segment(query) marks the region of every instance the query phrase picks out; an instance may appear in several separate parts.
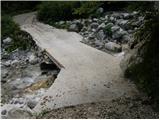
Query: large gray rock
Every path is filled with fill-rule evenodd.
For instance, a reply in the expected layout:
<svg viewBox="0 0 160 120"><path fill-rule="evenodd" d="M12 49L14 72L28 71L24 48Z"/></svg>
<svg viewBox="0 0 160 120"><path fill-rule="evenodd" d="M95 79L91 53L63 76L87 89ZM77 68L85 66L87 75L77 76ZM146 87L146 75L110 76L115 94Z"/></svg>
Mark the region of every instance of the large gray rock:
<svg viewBox="0 0 160 120"><path fill-rule="evenodd" d="M111 27L111 31L114 32L118 31L120 28L118 25L113 26Z"/></svg>
<svg viewBox="0 0 160 120"><path fill-rule="evenodd" d="M103 23L105 20L105 18L104 17L100 17L100 19Z"/></svg>
<svg viewBox="0 0 160 120"><path fill-rule="evenodd" d="M126 28L128 26L127 22L128 24L128 20L120 19L116 21L116 24L123 28Z"/></svg>
<svg viewBox="0 0 160 120"><path fill-rule="evenodd" d="M103 30L99 30L96 35L97 39L101 40L105 40L104 39L106 36Z"/></svg>
<svg viewBox="0 0 160 120"><path fill-rule="evenodd" d="M2 48L1 55L1 59L9 59L10 58L10 54L8 53L3 49Z"/></svg>
<svg viewBox="0 0 160 120"><path fill-rule="evenodd" d="M94 18L93 17L93 22L98 22L99 20L100 19Z"/></svg>
<svg viewBox="0 0 160 120"><path fill-rule="evenodd" d="M1 81L1 83L6 83L7 81L7 79L2 78ZM7 75L6 74L6 76L7 76Z"/></svg>
<svg viewBox="0 0 160 120"><path fill-rule="evenodd" d="M101 23L98 27L98 29L104 29L106 27L105 23Z"/></svg>
<svg viewBox="0 0 160 120"><path fill-rule="evenodd" d="M34 115L33 117L32 113L31 109L30 109L27 107L18 108L20 107L14 104L6 104L2 106L1 107L1 117L4 119L27 119L34 118Z"/></svg>
<svg viewBox="0 0 160 120"><path fill-rule="evenodd" d="M113 33L112 36L113 39L119 39L123 37L121 36L128 34L127 32L121 29L120 30Z"/></svg>
<svg viewBox="0 0 160 120"><path fill-rule="evenodd" d="M81 20L75 20L71 23L76 24L82 23L81 22Z"/></svg>
<svg viewBox="0 0 160 120"><path fill-rule="evenodd" d="M96 12L100 14L101 14L105 11L104 10L101 6L100 8L98 8Z"/></svg>
<svg viewBox="0 0 160 120"><path fill-rule="evenodd" d="M10 67L11 65L12 60L9 60L3 63L3 65L7 67Z"/></svg>
<svg viewBox="0 0 160 120"><path fill-rule="evenodd" d="M96 32L98 30L95 29L91 29L92 32Z"/></svg>
<svg viewBox="0 0 160 120"><path fill-rule="evenodd" d="M29 62L33 65L39 62L38 61L38 60L34 54L32 53L29 57Z"/></svg>
<svg viewBox="0 0 160 120"><path fill-rule="evenodd" d="M133 17L133 15L128 13L124 13L122 14L124 19L128 19Z"/></svg>
<svg viewBox="0 0 160 120"><path fill-rule="evenodd" d="M26 110L20 109L10 109L12 110L8 111L7 119L28 119L33 118L32 114L30 114L32 113Z"/></svg>
<svg viewBox="0 0 160 120"><path fill-rule="evenodd" d="M2 78L5 78L8 76L8 70L7 69L3 69L2 68L1 73ZM1 82L7 82L5 81L7 80L3 81L3 79L1 79L1 80Z"/></svg>
<svg viewBox="0 0 160 120"><path fill-rule="evenodd" d="M141 17L141 16L137 18L139 19L131 23L131 26L138 27L139 27L143 24L144 20L144 17Z"/></svg>
<svg viewBox="0 0 160 120"><path fill-rule="evenodd" d="M104 44L102 41L97 40L96 39L95 44L97 47L102 47Z"/></svg>
<svg viewBox="0 0 160 120"><path fill-rule="evenodd" d="M80 31L83 27L83 25L78 21L74 21L69 27L68 29L69 31L80 32Z"/></svg>
<svg viewBox="0 0 160 120"><path fill-rule="evenodd" d="M112 15L109 19L111 22L115 22L116 21L116 17L115 19Z"/></svg>
<svg viewBox="0 0 160 120"><path fill-rule="evenodd" d="M124 35L122 38L122 43L128 43L131 39L132 38L128 35Z"/></svg>
<svg viewBox="0 0 160 120"><path fill-rule="evenodd" d="M65 24L65 21L61 21L60 20L59 25L61 25Z"/></svg>
<svg viewBox="0 0 160 120"><path fill-rule="evenodd" d="M8 37L2 41L4 42L2 43L7 44L5 45L11 44L12 40L12 38Z"/></svg>
<svg viewBox="0 0 160 120"><path fill-rule="evenodd" d="M121 48L122 50L121 46L113 42L109 42L105 44L105 48L110 51L115 52L121 52Z"/></svg>
<svg viewBox="0 0 160 120"><path fill-rule="evenodd" d="M7 110L2 110L1 113L1 115L6 115L7 114Z"/></svg>
<svg viewBox="0 0 160 120"><path fill-rule="evenodd" d="M122 19L123 18L122 14L116 12L112 14L113 17L117 19Z"/></svg>
<svg viewBox="0 0 160 120"><path fill-rule="evenodd" d="M95 34L93 33L91 33L88 35L88 39L91 40L95 38Z"/></svg>
<svg viewBox="0 0 160 120"><path fill-rule="evenodd" d="M29 101L28 100L27 105L30 109L32 109L36 106L37 102L35 101Z"/></svg>
<svg viewBox="0 0 160 120"><path fill-rule="evenodd" d="M81 30L81 32L83 32L87 31L87 27L85 25Z"/></svg>
<svg viewBox="0 0 160 120"><path fill-rule="evenodd" d="M92 22L94 23L91 23L90 27L96 29L98 28L99 24L96 22Z"/></svg>
<svg viewBox="0 0 160 120"><path fill-rule="evenodd" d="M21 50L17 49L13 51L12 52L10 55L10 59L15 60L25 60L28 54L27 51L23 51Z"/></svg>
<svg viewBox="0 0 160 120"><path fill-rule="evenodd" d="M13 60L11 63L11 65L16 65L21 61L15 60Z"/></svg>
<svg viewBox="0 0 160 120"><path fill-rule="evenodd" d="M106 28L108 28L114 26L114 24L110 22L111 23L106 24Z"/></svg>
<svg viewBox="0 0 160 120"><path fill-rule="evenodd" d="M70 25L68 30L71 31L78 32L79 30L77 25L76 24L72 24Z"/></svg>
<svg viewBox="0 0 160 120"><path fill-rule="evenodd" d="M108 21L109 18L108 15L105 15L105 19Z"/></svg>
<svg viewBox="0 0 160 120"><path fill-rule="evenodd" d="M133 11L132 15L134 16L138 15L138 12L137 11Z"/></svg>

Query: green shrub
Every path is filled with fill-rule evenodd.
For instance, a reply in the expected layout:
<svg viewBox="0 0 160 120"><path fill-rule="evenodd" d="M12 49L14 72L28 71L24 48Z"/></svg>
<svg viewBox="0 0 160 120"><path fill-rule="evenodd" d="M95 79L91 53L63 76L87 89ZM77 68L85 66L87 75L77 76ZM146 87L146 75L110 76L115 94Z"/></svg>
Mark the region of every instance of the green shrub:
<svg viewBox="0 0 160 120"><path fill-rule="evenodd" d="M4 15L3 17L2 15L1 24L1 42L3 42L2 40L8 37L11 37L13 40L11 44L12 45L9 45L6 49L6 51L10 52L18 48L21 49L25 50L26 49L31 47L32 43L31 36L27 33L23 31L21 31L18 25L13 21L12 17L8 16L9 15Z"/></svg>
<svg viewBox="0 0 160 120"><path fill-rule="evenodd" d="M112 36L112 30L111 29L112 25L109 25L105 27L104 30L104 31L108 36Z"/></svg>
<svg viewBox="0 0 160 120"><path fill-rule="evenodd" d="M74 10L74 14L76 15L84 18L85 17L93 16L97 17L99 14L96 13L96 11L98 8L99 7L104 3L101 2L91 1L87 1L85 2L81 2L80 7L79 8L75 8Z"/></svg>
<svg viewBox="0 0 160 120"><path fill-rule="evenodd" d="M159 63L159 26L158 11L154 9L153 5L153 3L151 7L150 4L152 2L147 2L149 3L144 5L148 5L148 7L145 12L144 9L147 6L142 7L142 14L145 14L145 19L146 21L144 25L136 33L134 37L138 44L139 43L144 40L144 44L138 49L138 55L140 55L143 59L144 60L140 63L132 64L131 67L130 65L126 71L126 75L132 78L135 82L139 89L143 90L150 97L153 104L154 109L158 111L159 107L158 108L159 102L159 67L158 69ZM150 10L150 12L146 12L149 10Z"/></svg>
<svg viewBox="0 0 160 120"><path fill-rule="evenodd" d="M69 28L69 24L65 23L60 25L61 24L56 23L58 24L54 23L53 26L60 29L68 29Z"/></svg>
<svg viewBox="0 0 160 120"><path fill-rule="evenodd" d="M23 31L19 31L15 33L14 36L12 36L13 41L11 45L10 46L6 48L6 50L8 53L13 51L14 50L18 48L22 50L24 50L29 49L34 46L35 43L34 42L32 39L32 38L27 32Z"/></svg>
<svg viewBox="0 0 160 120"><path fill-rule="evenodd" d="M15 33L19 31L20 29L18 25L14 23L14 22L10 16L5 15L1 17L1 40L7 37L13 37Z"/></svg>
<svg viewBox="0 0 160 120"><path fill-rule="evenodd" d="M2 1L1 4L2 12L1 10L2 15L5 14L13 16L14 15L21 14L27 12L35 11L36 10L36 6L42 2L39 1Z"/></svg>
<svg viewBox="0 0 160 120"><path fill-rule="evenodd" d="M38 19L42 21L47 23L52 22L56 22L62 20L69 20L74 18L73 11L73 10L77 4L77 2L59 2L53 1L51 2L42 2L41 6L40 4L39 6L38 15Z"/></svg>
<svg viewBox="0 0 160 120"><path fill-rule="evenodd" d="M96 1L87 2L71 1L73 2L61 1L60 2L54 1L51 1L47 2L43 2L39 5L38 10L38 18L39 20L49 24L52 25L54 25L55 22L62 21L71 20L79 18L85 18L91 16L99 16L98 12L97 14L96 12L97 8L102 5L103 2L94 2Z"/></svg>

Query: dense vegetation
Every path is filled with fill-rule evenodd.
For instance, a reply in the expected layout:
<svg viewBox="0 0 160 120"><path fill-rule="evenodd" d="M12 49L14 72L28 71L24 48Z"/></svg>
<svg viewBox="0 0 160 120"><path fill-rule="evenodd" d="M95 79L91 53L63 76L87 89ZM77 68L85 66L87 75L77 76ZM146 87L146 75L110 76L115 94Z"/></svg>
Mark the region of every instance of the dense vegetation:
<svg viewBox="0 0 160 120"><path fill-rule="evenodd" d="M32 38L25 32L20 30L19 26L13 21L12 16L15 15L22 13L28 12L34 10L35 10L36 5L40 2L26 2L22 1L18 2L6 1L2 2L1 3L1 21L1 43L3 43L3 40L8 37L12 38L12 44L7 47L6 50L6 51L10 52L18 48L26 50L24 49L26 49L32 46L31 45L27 40Z"/></svg>
<svg viewBox="0 0 160 120"><path fill-rule="evenodd" d="M58 1L60 2L54 1L49 1L47 2L43 2L39 5L38 10L38 19L46 23L48 23L52 25L54 24L54 22L66 20L70 20L78 18L98 17L99 17L103 15L103 14L98 13L97 10L99 7L103 7L104 9L104 11L115 10L123 10L127 7L130 2L119 2L113 1L115 2L103 1L74 1L70 2Z"/></svg>
<svg viewBox="0 0 160 120"><path fill-rule="evenodd" d="M14 22L11 16L5 15L4 14L1 18L1 28L2 30L1 35L1 39L5 39L7 37L13 37L16 33L17 32L20 30L19 26L15 23Z"/></svg>
<svg viewBox="0 0 160 120"><path fill-rule="evenodd" d="M6 51L10 52L18 48L21 49L25 50L26 49L31 47L32 43L31 41L28 41L32 39L30 35L29 37L29 34L23 31L21 31L19 27L13 20L10 16L4 15L3 17L2 15L1 24L2 31L1 34L1 41L3 44L3 39L7 38L8 37L12 38L12 42L6 49Z"/></svg>
<svg viewBox="0 0 160 120"><path fill-rule="evenodd" d="M28 12L36 10L37 7L36 6L41 2L31 1L20 1L16 2L12 1L5 1L1 2L1 12L3 16L3 14L12 15L10 16L16 15L22 13Z"/></svg>
<svg viewBox="0 0 160 120"><path fill-rule="evenodd" d="M70 2L58 1L60 2L55 1L51 1L49 2L43 2L39 5L38 10L38 18L39 20L53 25L54 23L55 22L63 20L71 20L77 18L83 18L88 17L94 14L96 14L95 11L96 11L98 7L102 5L102 2L84 2L74 1Z"/></svg>
<svg viewBox="0 0 160 120"><path fill-rule="evenodd" d="M141 4L135 3L133 4L135 5L130 6L130 8L135 9L137 9L141 11L141 14L145 15L145 19L146 21L144 25L137 31L134 38L136 43L143 43L138 49L138 55L142 57L143 61L137 64L133 64L126 70L126 74L127 76L129 75L136 83L138 87L139 88L148 94L151 99L153 104L154 104L153 107L157 110L159 109L158 104L159 106L159 67L158 69L159 63L159 37L159 15L157 6L154 5L156 5L155 2L141 2Z"/></svg>

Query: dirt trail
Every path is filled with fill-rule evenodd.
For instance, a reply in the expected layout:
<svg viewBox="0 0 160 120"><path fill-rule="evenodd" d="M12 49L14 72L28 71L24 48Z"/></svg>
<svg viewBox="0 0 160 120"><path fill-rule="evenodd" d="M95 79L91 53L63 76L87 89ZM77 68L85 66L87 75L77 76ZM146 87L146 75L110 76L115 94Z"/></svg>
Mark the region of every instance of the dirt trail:
<svg viewBox="0 0 160 120"><path fill-rule="evenodd" d="M57 78L54 83L44 95L42 99L40 100L38 104L34 109L36 112L40 112L46 109L53 109L67 106L71 106L79 104L95 102L104 101L110 101L118 98L123 96L127 96L131 97L139 94L133 83L123 77L123 74L119 66L120 61L122 57L116 57L86 45L80 42L82 40L82 36L74 32L67 32L66 30L56 29L48 25L35 21L35 13L28 13L26 14L19 15L14 18L14 20L21 25L21 29L29 33L33 38L36 41L37 45L48 52L50 56L52 56L62 67L60 72Z"/></svg>

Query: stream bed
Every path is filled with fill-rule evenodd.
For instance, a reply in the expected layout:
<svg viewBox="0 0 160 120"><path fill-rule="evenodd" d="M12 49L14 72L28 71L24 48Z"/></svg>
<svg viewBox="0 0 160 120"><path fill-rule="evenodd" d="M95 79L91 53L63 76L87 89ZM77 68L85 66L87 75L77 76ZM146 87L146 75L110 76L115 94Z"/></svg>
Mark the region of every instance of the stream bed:
<svg viewBox="0 0 160 120"><path fill-rule="evenodd" d="M2 55L1 64L1 112L2 118L12 118L13 114L14 116L15 110L21 109L22 110L32 111L32 110L47 90L53 83L57 76L60 71L61 70L57 67L51 67L53 69L50 69L50 65L51 66L56 66L49 58L44 52L37 48L35 51L35 49L27 50L19 50L17 49L8 54L8 53L2 50L1 55ZM23 113L22 111L24 117L30 113Z"/></svg>

